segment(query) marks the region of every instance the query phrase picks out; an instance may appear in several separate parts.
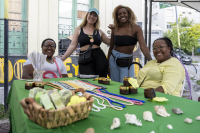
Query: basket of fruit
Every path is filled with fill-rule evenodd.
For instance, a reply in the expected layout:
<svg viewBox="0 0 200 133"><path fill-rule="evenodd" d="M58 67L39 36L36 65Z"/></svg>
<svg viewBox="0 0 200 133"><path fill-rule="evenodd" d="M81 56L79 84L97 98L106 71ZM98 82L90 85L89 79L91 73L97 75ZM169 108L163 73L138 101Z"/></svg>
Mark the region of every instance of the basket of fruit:
<svg viewBox="0 0 200 133"><path fill-rule="evenodd" d="M20 103L25 113L29 119L38 124L48 129L55 128L62 126L66 126L67 125L86 118L89 114L91 110L94 100L90 94L85 92L82 88L71 91L69 90L62 90L58 92L57 90L51 90L47 91L43 89L39 88L32 88L29 93L29 97L21 100ZM76 95L77 92L81 92L82 96L80 96Z"/></svg>

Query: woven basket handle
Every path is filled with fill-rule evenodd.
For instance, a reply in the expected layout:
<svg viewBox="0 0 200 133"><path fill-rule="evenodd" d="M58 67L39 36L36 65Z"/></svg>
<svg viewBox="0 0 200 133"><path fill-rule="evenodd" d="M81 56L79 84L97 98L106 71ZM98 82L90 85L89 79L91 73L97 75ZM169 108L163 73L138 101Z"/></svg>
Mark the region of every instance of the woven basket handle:
<svg viewBox="0 0 200 133"><path fill-rule="evenodd" d="M36 101L32 98L30 97L29 97L25 99L25 102L27 105L32 104Z"/></svg>

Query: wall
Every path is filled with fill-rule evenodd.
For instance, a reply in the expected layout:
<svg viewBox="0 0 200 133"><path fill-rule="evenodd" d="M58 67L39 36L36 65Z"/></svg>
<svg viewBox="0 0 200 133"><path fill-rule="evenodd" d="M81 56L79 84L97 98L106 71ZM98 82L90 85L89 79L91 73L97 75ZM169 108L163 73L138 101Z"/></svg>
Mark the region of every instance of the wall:
<svg viewBox="0 0 200 133"><path fill-rule="evenodd" d="M58 1L56 0L29 0L28 5L28 19L29 23L28 28L28 54L29 54L34 51L42 52L41 51L41 44L43 40L47 38L51 38L55 40L55 42L58 42ZM58 54L58 50L56 50L55 55L57 55Z"/></svg>

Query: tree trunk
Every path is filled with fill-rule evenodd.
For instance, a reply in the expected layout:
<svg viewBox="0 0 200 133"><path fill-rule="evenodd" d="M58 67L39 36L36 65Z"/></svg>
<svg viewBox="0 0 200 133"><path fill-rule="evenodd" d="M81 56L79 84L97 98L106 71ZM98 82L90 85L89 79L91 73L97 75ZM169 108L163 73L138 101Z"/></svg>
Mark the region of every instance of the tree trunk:
<svg viewBox="0 0 200 133"><path fill-rule="evenodd" d="M194 46L192 49L192 59L194 62Z"/></svg>

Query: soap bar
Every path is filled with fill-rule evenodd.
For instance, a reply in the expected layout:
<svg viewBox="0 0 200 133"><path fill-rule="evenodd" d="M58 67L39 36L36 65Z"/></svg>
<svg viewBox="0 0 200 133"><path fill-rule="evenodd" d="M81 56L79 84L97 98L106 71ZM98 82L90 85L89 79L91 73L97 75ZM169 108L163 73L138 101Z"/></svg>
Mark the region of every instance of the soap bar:
<svg viewBox="0 0 200 133"><path fill-rule="evenodd" d="M40 96L44 94L44 92L37 92L36 97L35 95L35 100L38 104L42 105L40 102Z"/></svg>
<svg viewBox="0 0 200 133"><path fill-rule="evenodd" d="M73 93L69 90L63 90L59 91L59 94L61 97L62 102L65 104L65 107L69 102L71 98L72 94Z"/></svg>
<svg viewBox="0 0 200 133"><path fill-rule="evenodd" d="M57 110L58 109L64 107L65 107L64 103L62 102L61 97L58 93L59 92L55 92L50 94L51 99L54 104Z"/></svg>
<svg viewBox="0 0 200 133"><path fill-rule="evenodd" d="M44 94L40 96L40 99L42 103L45 108L46 109L55 110L55 108L48 95L49 94Z"/></svg>
<svg viewBox="0 0 200 133"><path fill-rule="evenodd" d="M29 97L34 98L36 97L34 96L38 93L36 92L44 92L44 90L38 87L35 87L29 91Z"/></svg>

